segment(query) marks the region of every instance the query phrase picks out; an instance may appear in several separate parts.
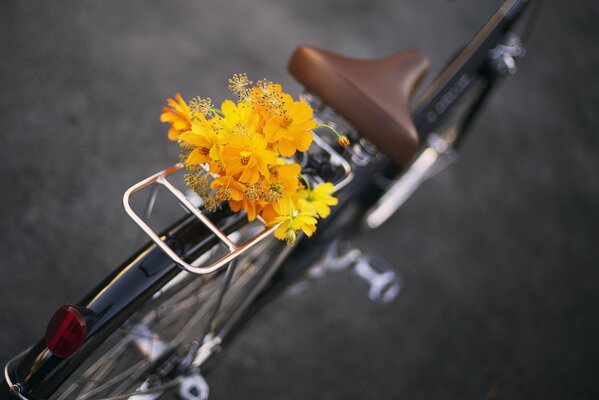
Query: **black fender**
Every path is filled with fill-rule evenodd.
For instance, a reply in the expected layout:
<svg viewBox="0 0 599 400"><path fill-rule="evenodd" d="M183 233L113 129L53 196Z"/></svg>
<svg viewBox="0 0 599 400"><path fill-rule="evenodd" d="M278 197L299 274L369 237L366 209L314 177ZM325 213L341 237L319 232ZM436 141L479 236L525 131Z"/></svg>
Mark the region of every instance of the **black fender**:
<svg viewBox="0 0 599 400"><path fill-rule="evenodd" d="M76 353L65 358L55 356L47 347L44 337L21 355L7 363L4 373L6 377L0 388L0 399L12 399L7 381L7 377L13 385L17 384L21 394L27 399L43 399L52 395L59 387L104 341L113 332L146 301L180 271L178 265L159 249L154 243L145 245L104 279L75 305L86 318L88 332L84 343ZM202 254L219 242L204 224L192 216L187 216L173 225L162 234L168 244L183 260L190 260ZM226 209L213 214L211 218L225 233L239 228L245 221L245 214L233 214Z"/></svg>

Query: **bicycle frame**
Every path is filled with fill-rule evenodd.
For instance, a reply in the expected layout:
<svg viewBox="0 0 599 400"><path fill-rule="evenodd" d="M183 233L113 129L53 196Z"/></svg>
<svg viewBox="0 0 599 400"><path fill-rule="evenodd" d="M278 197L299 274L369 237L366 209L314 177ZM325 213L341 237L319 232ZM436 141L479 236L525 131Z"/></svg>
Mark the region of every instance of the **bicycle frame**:
<svg viewBox="0 0 599 400"><path fill-rule="evenodd" d="M88 320L89 332L83 346L73 356L65 358L56 357L49 351L43 338L28 350L7 363L4 372L7 384L12 386L13 394L23 399L41 399L52 395L64 381L87 358L92 354L103 341L162 286L180 272L179 266L155 244L147 244L94 288L77 304ZM508 31L530 2L526 0L507 0L464 49L445 69L417 102L413 116L423 143L449 113L469 87L474 79L482 78L488 85L471 110L473 116L489 93L496 80L494 75L489 72L489 52L501 43ZM363 167L354 169L354 181L339 194L340 206L334 209L330 217L319 224L318 237L323 240L301 241L291 252L285 264L272 279L271 287L256 300L246 314L251 315L297 277L319 256L331 237L338 236L334 229L335 216L343 212L351 200L359 202L362 210L368 209L379 197L381 190L372 186L372 175L383 172L389 175L395 175L400 171L385 156ZM161 235L182 260L191 260L214 246L218 240L207 227L192 216L188 216L179 221ZM214 214L213 219L219 221L219 229L226 233L234 231L244 223L245 216L224 210ZM472 118L468 118L462 128L466 128ZM0 399L8 395L0 390ZM224 273L223 268L215 273Z"/></svg>

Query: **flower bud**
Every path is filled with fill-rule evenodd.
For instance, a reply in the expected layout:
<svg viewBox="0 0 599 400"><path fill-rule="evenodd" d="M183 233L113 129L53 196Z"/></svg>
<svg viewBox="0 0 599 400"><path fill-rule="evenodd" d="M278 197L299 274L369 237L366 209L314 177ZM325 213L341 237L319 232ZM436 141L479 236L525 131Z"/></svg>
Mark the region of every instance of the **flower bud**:
<svg viewBox="0 0 599 400"><path fill-rule="evenodd" d="M347 148L350 144L350 141L347 136L343 135L341 135L342 136L339 136L338 140L339 146L340 144L343 148Z"/></svg>
<svg viewBox="0 0 599 400"><path fill-rule="evenodd" d="M286 239L287 245L291 246L295 241L296 239L296 234L294 229L290 228L286 230Z"/></svg>

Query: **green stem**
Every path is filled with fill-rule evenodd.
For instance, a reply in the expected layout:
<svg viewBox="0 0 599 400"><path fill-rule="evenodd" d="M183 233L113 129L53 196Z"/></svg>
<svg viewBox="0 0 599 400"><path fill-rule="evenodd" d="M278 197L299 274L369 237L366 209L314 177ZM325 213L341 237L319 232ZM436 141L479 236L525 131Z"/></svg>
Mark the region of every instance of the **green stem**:
<svg viewBox="0 0 599 400"><path fill-rule="evenodd" d="M211 107L210 110L216 114L222 117L224 115L221 110L217 109L218 108Z"/></svg>
<svg viewBox="0 0 599 400"><path fill-rule="evenodd" d="M308 180L307 179L303 174L299 174L299 176L304 182L305 183L308 190L311 190L311 186Z"/></svg>
<svg viewBox="0 0 599 400"><path fill-rule="evenodd" d="M332 126L326 124L317 125L315 129L322 128L326 128L330 130L336 134L338 138L342 136L342 135L337 132Z"/></svg>

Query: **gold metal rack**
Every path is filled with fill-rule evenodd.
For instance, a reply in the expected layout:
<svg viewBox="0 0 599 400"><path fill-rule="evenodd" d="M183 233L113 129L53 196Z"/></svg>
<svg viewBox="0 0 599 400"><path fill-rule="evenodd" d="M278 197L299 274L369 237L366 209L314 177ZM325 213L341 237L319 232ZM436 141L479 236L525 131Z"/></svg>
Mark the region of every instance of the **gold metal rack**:
<svg viewBox="0 0 599 400"><path fill-rule="evenodd" d="M196 274L206 274L211 273L225 266L271 235L277 227L277 225L269 227L259 216L258 220L265 226L263 230L241 244L236 243L232 240L197 207L193 204L192 200L179 190L169 181L168 177L184 169L184 164L178 163L143 180L130 187L123 195L123 204L126 212L129 216L156 245L181 268L188 272ZM140 217L132 208L130 202L132 195L154 184L162 185L188 210L210 230L228 249L228 253L215 262L209 265L196 265L188 263L179 257L176 253L144 220L148 216ZM349 183L353 177L350 164L338 153L315 133L313 144L323 151L329 154L331 165L342 170L341 178L333 184L335 193ZM149 204L153 203L157 192L153 190Z"/></svg>

